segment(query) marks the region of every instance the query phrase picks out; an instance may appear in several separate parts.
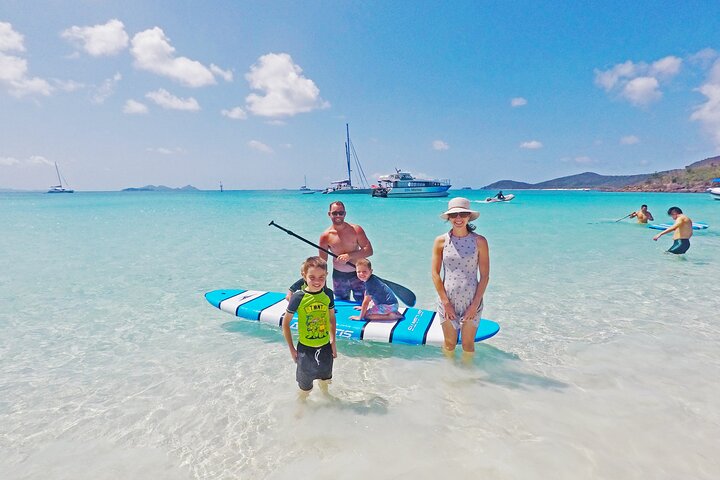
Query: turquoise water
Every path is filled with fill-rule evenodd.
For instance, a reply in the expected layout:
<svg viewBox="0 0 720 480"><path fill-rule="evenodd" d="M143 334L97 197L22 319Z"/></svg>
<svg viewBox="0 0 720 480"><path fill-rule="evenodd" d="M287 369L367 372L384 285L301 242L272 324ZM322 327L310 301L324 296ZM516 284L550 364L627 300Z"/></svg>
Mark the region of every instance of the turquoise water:
<svg viewBox="0 0 720 480"><path fill-rule="evenodd" d="M0 230L5 247L0 257L0 465L4 478L287 478L324 477L437 478L448 470L469 478L715 478L720 466L715 446L720 434L719 379L720 305L720 203L703 194L658 194L520 191L511 203L480 203L491 192L463 191L481 213L477 229L490 240L491 274L484 316L502 324L499 335L480 345L471 367L446 360L437 348L340 342L331 400L315 393L303 408L297 403L294 369L279 330L238 320L207 305L202 294L217 288L283 289L297 277L299 265L314 249L268 225L270 219L314 241L327 225L328 196L280 192L0 194ZM347 195L348 221L363 224L375 248L374 265L377 274L413 289L420 307L433 308L435 296L429 273L432 241L447 228L439 217L448 199L381 199ZM653 231L630 221L614 222L644 202L660 223L668 207L678 205L695 220L710 223L710 230L696 233L687 256L663 254L672 242L667 236L653 243Z"/></svg>

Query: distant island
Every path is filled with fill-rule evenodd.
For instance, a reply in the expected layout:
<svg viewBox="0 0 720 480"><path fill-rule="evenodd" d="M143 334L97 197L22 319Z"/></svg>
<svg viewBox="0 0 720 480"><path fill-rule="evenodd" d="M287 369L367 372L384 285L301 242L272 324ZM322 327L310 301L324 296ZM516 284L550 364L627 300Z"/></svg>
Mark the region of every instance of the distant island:
<svg viewBox="0 0 720 480"><path fill-rule="evenodd" d="M558 178L534 184L509 180L503 180L481 187L488 190L537 189L588 189L610 191L682 192L705 192L715 178L720 178L720 156L715 156L696 162L681 169L671 170L647 174L610 176L589 172Z"/></svg>
<svg viewBox="0 0 720 480"><path fill-rule="evenodd" d="M168 187L163 185L147 185L143 187L132 187L123 189L120 191L129 192L149 192L147 191L155 192L162 191L160 192L175 191L198 191L198 189L191 185L187 185L183 187L177 188Z"/></svg>

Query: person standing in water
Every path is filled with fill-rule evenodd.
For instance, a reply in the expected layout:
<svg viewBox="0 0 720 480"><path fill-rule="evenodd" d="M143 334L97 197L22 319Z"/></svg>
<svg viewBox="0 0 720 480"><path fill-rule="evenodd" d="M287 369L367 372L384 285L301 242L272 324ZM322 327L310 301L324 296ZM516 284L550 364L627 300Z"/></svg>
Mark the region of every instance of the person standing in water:
<svg viewBox="0 0 720 480"><path fill-rule="evenodd" d="M328 215L333 223L321 235L319 241L320 246L333 252L337 257L333 259L333 291L337 299L350 300L351 291L355 301L361 302L364 298L365 284L357 277L354 266L348 265L359 259L370 257L373 253L373 248L362 227L345 221L346 215L346 208L340 200L330 203ZM328 254L321 250L318 255L326 261Z"/></svg>
<svg viewBox="0 0 720 480"><path fill-rule="evenodd" d="M433 283L438 295L438 311L444 336L444 350L447 355L452 355L458 342L458 330L460 333L464 359L469 360L474 352L475 346L474 341L483 308L483 299L489 280L489 250L486 238L474 232L476 227L469 223L479 217L479 212L470 209L470 200L460 197L449 200L447 211L439 216L451 223L451 230L435 239L432 254L431 270Z"/></svg>
<svg viewBox="0 0 720 480"><path fill-rule="evenodd" d="M336 323L333 292L326 287L327 263L319 257L308 257L301 267L301 274L304 280L304 286L292 294L283 318L282 329L292 359L296 364L296 380L301 391L301 398L305 398L312 389L314 380L318 380L322 391L327 392L328 383L332 378L333 362L337 355L336 344ZM291 322L296 312L298 316L297 329L298 336L297 347L293 342Z"/></svg>
<svg viewBox="0 0 720 480"><path fill-rule="evenodd" d="M637 222L642 224L646 224L649 220L654 222L654 218L647 208L647 205L643 204L638 211L630 213L628 218L637 218Z"/></svg>
<svg viewBox="0 0 720 480"><path fill-rule="evenodd" d="M674 221L673 225L665 230L654 236L652 240L656 241L662 236L668 233L673 232L674 243L667 251L674 254L683 254L689 249L690 244L689 238L693 235L692 220L684 214L679 207L673 206L667 211L668 215L672 217Z"/></svg>

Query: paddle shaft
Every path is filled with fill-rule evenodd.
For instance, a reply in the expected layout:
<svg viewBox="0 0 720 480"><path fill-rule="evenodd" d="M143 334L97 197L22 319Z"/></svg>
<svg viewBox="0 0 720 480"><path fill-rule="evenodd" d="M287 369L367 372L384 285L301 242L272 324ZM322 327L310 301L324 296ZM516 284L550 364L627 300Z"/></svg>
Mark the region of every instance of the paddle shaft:
<svg viewBox="0 0 720 480"><path fill-rule="evenodd" d="M407 305L411 307L415 305L416 301L416 296L410 289L394 282L389 281L385 279L381 279L398 297L401 300ZM272 221L268 225L273 226L298 239L322 251L335 258L339 257L332 252L310 241L279 225ZM352 262L346 262L349 266L356 267Z"/></svg>
<svg viewBox="0 0 720 480"><path fill-rule="evenodd" d="M625 219L626 218L630 217L632 214L632 213L627 215L626 216L621 218L621 219L616 220L616 223L620 221Z"/></svg>
<svg viewBox="0 0 720 480"><path fill-rule="evenodd" d="M283 227L271 221L268 226L274 226L285 232L290 235L295 237L309 245L314 247L326 253L335 258L339 257L331 251L324 248L296 234L290 230L286 229ZM350 266L355 267L353 263L349 262L345 262Z"/></svg>

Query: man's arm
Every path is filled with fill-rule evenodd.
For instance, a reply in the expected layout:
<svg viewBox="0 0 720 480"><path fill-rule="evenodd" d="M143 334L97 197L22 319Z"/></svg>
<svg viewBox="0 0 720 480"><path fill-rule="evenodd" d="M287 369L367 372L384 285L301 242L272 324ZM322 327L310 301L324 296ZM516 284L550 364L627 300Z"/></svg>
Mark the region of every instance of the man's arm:
<svg viewBox="0 0 720 480"><path fill-rule="evenodd" d="M346 261L352 262L361 258L366 258L371 256L374 252L371 244L365 232L361 226L357 225L353 225L353 229L355 230L357 237L357 243L360 248L356 251L351 252L347 254L348 258Z"/></svg>
<svg viewBox="0 0 720 480"><path fill-rule="evenodd" d="M683 219L679 218L677 219L673 225L660 233L653 237L653 240L657 240L662 236L675 230L678 229L683 222Z"/></svg>
<svg viewBox="0 0 720 480"><path fill-rule="evenodd" d="M319 241L319 246L326 250L330 250L329 245L329 235L327 231L326 231L321 234ZM323 260L327 261L328 259L328 253L324 251L320 250L318 254Z"/></svg>
<svg viewBox="0 0 720 480"><path fill-rule="evenodd" d="M650 212L648 210L647 215L647 216L650 221L654 221L654 218Z"/></svg>

